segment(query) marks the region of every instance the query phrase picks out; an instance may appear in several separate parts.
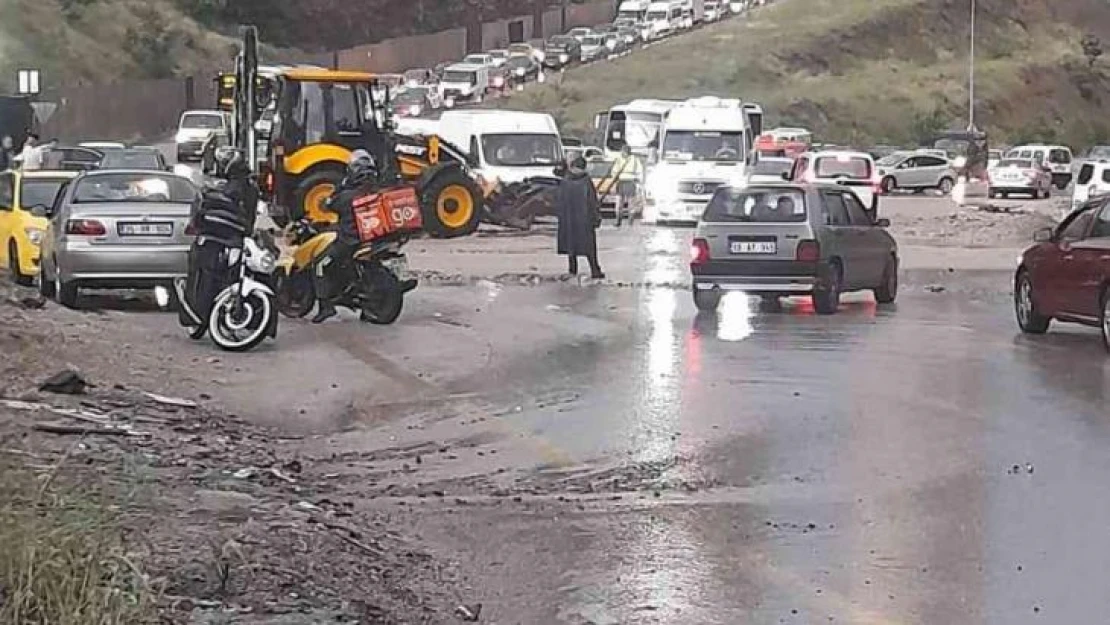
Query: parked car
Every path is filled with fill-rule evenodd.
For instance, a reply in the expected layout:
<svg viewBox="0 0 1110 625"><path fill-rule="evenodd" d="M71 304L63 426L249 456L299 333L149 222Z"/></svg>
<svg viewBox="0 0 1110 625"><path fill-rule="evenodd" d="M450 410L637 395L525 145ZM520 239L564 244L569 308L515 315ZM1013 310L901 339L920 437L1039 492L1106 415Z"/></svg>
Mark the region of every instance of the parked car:
<svg viewBox="0 0 1110 625"><path fill-rule="evenodd" d="M593 159L604 158L604 152L600 147L583 145L571 146L564 144L563 148L565 160L569 163L580 156L588 161Z"/></svg>
<svg viewBox="0 0 1110 625"><path fill-rule="evenodd" d="M555 69L561 69L573 63L580 62L582 58L582 50L581 45L577 39L567 36L554 36L546 43L544 51L545 57L543 63L544 67Z"/></svg>
<svg viewBox="0 0 1110 625"><path fill-rule="evenodd" d="M104 152L90 148L71 146L60 146L56 145L49 148L44 154L43 169L50 170L73 171L78 172L97 168L104 156Z"/></svg>
<svg viewBox="0 0 1110 625"><path fill-rule="evenodd" d="M510 56L508 49L495 49L487 52L492 58L495 67L502 67L507 61Z"/></svg>
<svg viewBox="0 0 1110 625"><path fill-rule="evenodd" d="M438 87L444 102L444 107L450 108L461 102L466 101L480 103L484 100L489 87L489 67L478 65L457 64L446 68Z"/></svg>
<svg viewBox="0 0 1110 625"><path fill-rule="evenodd" d="M36 170L32 171L9 171L0 173L0 255L3 259L3 266L8 268L10 277L19 285L30 286L39 273L41 241L48 224L45 216L53 205L60 189L70 180L77 175L77 171L59 171Z"/></svg>
<svg viewBox="0 0 1110 625"><path fill-rule="evenodd" d="M1102 196L1083 203L1055 228L1039 230L1034 235L1035 243L1022 254L1014 280L1014 304L1018 326L1025 334L1044 334L1053 320L1100 327L1103 345L1110 350L1110 256L1110 197Z"/></svg>
<svg viewBox="0 0 1110 625"><path fill-rule="evenodd" d="M1045 199L1049 197L1052 184L1052 177L1048 170L1033 160L1024 159L1004 158L995 167L988 170L990 189L989 194L991 198L999 197L1006 198L1012 194L1024 194L1029 195L1035 199Z"/></svg>
<svg viewBox="0 0 1110 625"><path fill-rule="evenodd" d="M438 77L434 70L419 68L414 68L404 72L405 84L406 88L434 85L438 82Z"/></svg>
<svg viewBox="0 0 1110 625"><path fill-rule="evenodd" d="M620 27L617 32L617 33L621 38L626 53L630 52L634 47L642 42L642 31L640 28L632 26L625 27Z"/></svg>
<svg viewBox="0 0 1110 625"><path fill-rule="evenodd" d="M1060 145L1035 145L1016 146L1008 151L1005 156L1006 159L1021 159L1030 160L1039 165L1050 173L1052 184L1061 190L1066 189L1070 183L1073 176L1072 167L1073 157L1070 148Z"/></svg>
<svg viewBox="0 0 1110 625"><path fill-rule="evenodd" d="M592 34L581 39L581 60L586 63L596 61L608 57L610 51L606 44L605 38L600 35Z"/></svg>
<svg viewBox="0 0 1110 625"><path fill-rule="evenodd" d="M168 165L162 153L157 148L142 146L137 146L123 150L115 150L106 152L98 165L98 169L118 169L141 170L172 171L172 167Z"/></svg>
<svg viewBox="0 0 1110 625"><path fill-rule="evenodd" d="M888 194L901 189L919 191L927 189L937 189L944 195L948 195L955 185L957 174L947 159L935 155L916 152L896 152L877 161L878 172L881 180L881 191Z"/></svg>
<svg viewBox="0 0 1110 625"><path fill-rule="evenodd" d="M758 161L751 167L747 171L747 182L750 184L769 184L782 182L789 173L794 163L794 159L785 157L760 157Z"/></svg>
<svg viewBox="0 0 1110 625"><path fill-rule="evenodd" d="M379 74L375 76L380 87L388 89L392 94L405 86L407 79L403 74Z"/></svg>
<svg viewBox="0 0 1110 625"><path fill-rule="evenodd" d="M586 27L578 27L570 30L565 34L576 39L581 43L584 43L585 38L594 34L593 29Z"/></svg>
<svg viewBox="0 0 1110 625"><path fill-rule="evenodd" d="M506 63L505 68L513 74L515 82L520 83L538 80L541 69L540 64L529 56L521 55L510 57Z"/></svg>
<svg viewBox="0 0 1110 625"><path fill-rule="evenodd" d="M39 289L45 297L53 297L64 306L75 307L80 290L90 288L144 288L169 285L173 278L187 274L187 256L192 237L187 231L191 207L198 195L196 187L185 178L164 172L132 170L97 170L82 174L67 184L48 215L50 220L42 240L42 272Z"/></svg>
<svg viewBox="0 0 1110 625"><path fill-rule="evenodd" d="M468 55L460 62L463 64L470 65L483 66L488 68L492 68L498 66L493 56L487 53L477 53Z"/></svg>
<svg viewBox="0 0 1110 625"><path fill-rule="evenodd" d="M192 110L182 113L175 139L177 161L181 163L201 160L205 142L214 135L230 133L231 122L230 115L226 112L215 110Z"/></svg>
<svg viewBox="0 0 1110 625"><path fill-rule="evenodd" d="M504 94L511 91L516 82L512 73L507 66L491 68L489 71L490 90L495 93Z"/></svg>
<svg viewBox="0 0 1110 625"><path fill-rule="evenodd" d="M995 167L1003 158L1003 150L991 149L988 152L988 169Z"/></svg>
<svg viewBox="0 0 1110 625"><path fill-rule="evenodd" d="M393 103L395 113L401 117L420 117L436 111L442 108L443 100L438 90L433 86L419 86L409 88L395 97Z"/></svg>
<svg viewBox="0 0 1110 625"><path fill-rule="evenodd" d="M508 49L511 56L526 56L531 58L537 62L542 64L545 57L545 53L542 48L543 44L541 41L539 46L531 43L515 43L510 45Z"/></svg>
<svg viewBox="0 0 1110 625"><path fill-rule="evenodd" d="M691 250L694 305L701 311L715 311L725 291L743 291L771 300L793 295L811 295L817 314L835 314L843 292L871 290L879 304L893 303L897 295L899 258L896 241L886 230L890 222L866 210L856 194L841 185L823 183L782 183L741 187L720 187L713 195L697 227Z"/></svg>
<svg viewBox="0 0 1110 625"><path fill-rule="evenodd" d="M857 194L863 204L873 212L877 212L881 180L873 158L869 153L845 150L823 150L804 153L796 157L789 179L793 181L813 183L818 182L836 183L849 188Z"/></svg>
<svg viewBox="0 0 1110 625"><path fill-rule="evenodd" d="M1073 190L1071 208L1074 209L1096 196L1110 193L1110 160L1104 161L1086 161L1080 167Z"/></svg>

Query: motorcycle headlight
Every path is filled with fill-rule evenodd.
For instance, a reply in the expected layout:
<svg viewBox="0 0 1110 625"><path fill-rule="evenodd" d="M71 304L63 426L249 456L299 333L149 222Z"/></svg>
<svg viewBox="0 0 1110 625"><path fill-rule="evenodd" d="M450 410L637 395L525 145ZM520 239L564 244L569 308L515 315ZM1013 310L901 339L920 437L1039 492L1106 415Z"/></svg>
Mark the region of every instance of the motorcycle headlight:
<svg viewBox="0 0 1110 625"><path fill-rule="evenodd" d="M28 239L32 245L40 245L43 238L44 232L42 229L36 228L25 228L25 233Z"/></svg>
<svg viewBox="0 0 1110 625"><path fill-rule="evenodd" d="M252 258L253 270L259 273L270 274L275 270L277 259L271 252L265 251L256 257Z"/></svg>

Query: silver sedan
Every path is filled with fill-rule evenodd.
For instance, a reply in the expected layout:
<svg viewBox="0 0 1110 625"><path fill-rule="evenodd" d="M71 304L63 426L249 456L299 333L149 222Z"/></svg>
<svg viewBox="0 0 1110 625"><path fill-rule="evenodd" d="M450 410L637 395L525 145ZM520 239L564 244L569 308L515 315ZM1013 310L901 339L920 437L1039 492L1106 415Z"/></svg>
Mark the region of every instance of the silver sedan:
<svg viewBox="0 0 1110 625"><path fill-rule="evenodd" d="M188 231L191 207L199 195L196 186L186 178L167 173L149 171L99 170L83 174L67 184L48 215L50 222L42 242L42 269L40 283L42 294L68 307L75 307L81 288L150 288L167 284L174 278L187 273L188 253L193 237Z"/></svg>

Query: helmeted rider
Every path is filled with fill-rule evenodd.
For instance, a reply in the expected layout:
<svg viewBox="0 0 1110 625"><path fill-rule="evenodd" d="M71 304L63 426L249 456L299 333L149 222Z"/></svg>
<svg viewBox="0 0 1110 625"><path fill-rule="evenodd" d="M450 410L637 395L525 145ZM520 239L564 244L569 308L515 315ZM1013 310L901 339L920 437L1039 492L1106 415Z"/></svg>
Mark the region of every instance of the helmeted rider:
<svg viewBox="0 0 1110 625"><path fill-rule="evenodd" d="M378 182L379 177L376 164L369 152L360 149L352 152L348 162L346 175L325 207L338 215L337 232L336 238L315 262L314 273L318 302L318 310L311 322L320 323L336 315L335 301L342 293L344 286L338 271L350 258L361 243L355 219L353 203L356 198L371 190Z"/></svg>

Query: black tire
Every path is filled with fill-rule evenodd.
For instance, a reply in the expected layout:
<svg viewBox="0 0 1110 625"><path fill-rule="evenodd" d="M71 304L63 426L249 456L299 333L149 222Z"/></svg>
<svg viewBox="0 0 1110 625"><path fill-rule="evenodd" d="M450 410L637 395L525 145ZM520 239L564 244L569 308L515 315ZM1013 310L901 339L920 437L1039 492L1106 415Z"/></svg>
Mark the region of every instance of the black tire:
<svg viewBox="0 0 1110 625"><path fill-rule="evenodd" d="M14 240L9 243L8 255L9 259L9 269L13 282L20 286L28 287L33 286L34 280L33 276L23 274L19 265L18 248Z"/></svg>
<svg viewBox="0 0 1110 625"><path fill-rule="evenodd" d="M1044 334L1048 330L1051 323L1051 317L1044 316L1037 309L1033 294L1033 288L1032 281L1027 271L1021 270L1015 279L1014 296L1015 314L1019 328L1024 334Z"/></svg>
<svg viewBox="0 0 1110 625"><path fill-rule="evenodd" d="M884 194L889 194L893 192L897 187L896 181L892 176L887 176L882 179L881 184L881 189Z"/></svg>
<svg viewBox="0 0 1110 625"><path fill-rule="evenodd" d="M1101 308L1100 323L1101 339L1105 350L1110 353L1110 288L1104 286L1101 298Z"/></svg>
<svg viewBox="0 0 1110 625"><path fill-rule="evenodd" d="M64 307L73 309L77 307L80 289L78 283L74 281L63 282L58 276L58 271L55 266L54 288L55 294L55 301Z"/></svg>
<svg viewBox="0 0 1110 625"><path fill-rule="evenodd" d="M337 219L333 212L307 206L309 202L317 204L325 197L325 190L329 186L334 190L344 178L344 171L337 167L323 167L306 176L298 183L294 193L293 206L288 207L290 221L295 221L307 217L316 222L330 223Z"/></svg>
<svg viewBox="0 0 1110 625"><path fill-rule="evenodd" d="M834 263L827 268L819 279L812 296L815 311L820 315L833 315L839 310L842 281L842 271L839 265Z"/></svg>
<svg viewBox="0 0 1110 625"><path fill-rule="evenodd" d="M228 352L247 352L260 344L269 336L268 329L271 325L273 315L277 315L276 306L272 297L259 291L245 295L243 299L244 306L249 306L250 316L247 318L254 322L246 324L251 328L245 336L231 336L233 331L227 322L232 318L226 315L228 309L227 302L231 296L230 290L225 290L215 301L209 316L208 329L209 336L218 347Z"/></svg>
<svg viewBox="0 0 1110 625"><path fill-rule="evenodd" d="M945 196L950 195L955 185L954 181L950 178L946 177L941 179L939 183L937 188L940 193Z"/></svg>
<svg viewBox="0 0 1110 625"><path fill-rule="evenodd" d="M315 289L311 273L307 271L296 272L291 276L286 275L284 271L279 271L276 275L277 284L275 289L278 311L284 316L291 318L303 318L312 310L316 303Z"/></svg>
<svg viewBox="0 0 1110 625"><path fill-rule="evenodd" d="M404 300L404 292L399 281L395 275L377 262L371 262L363 265L363 274L364 288L367 292L362 303L362 319L377 325L388 325L394 323L402 312Z"/></svg>
<svg viewBox="0 0 1110 625"><path fill-rule="evenodd" d="M873 290L873 293L877 303L882 304L891 304L895 302L897 295L899 285L898 280L899 262L897 258L892 256L888 261L883 273L882 284Z"/></svg>
<svg viewBox="0 0 1110 625"><path fill-rule="evenodd" d="M459 167L448 167L439 171L423 184L419 190L424 228L431 236L438 238L452 238L469 235L478 229L481 219L483 195L477 184Z"/></svg>
<svg viewBox="0 0 1110 625"><path fill-rule="evenodd" d="M706 312L713 312L718 309L722 295L718 290L706 290L694 289L693 294L694 304L699 311Z"/></svg>
<svg viewBox="0 0 1110 625"><path fill-rule="evenodd" d="M48 279L45 271L45 267L40 266L40 272L38 284L40 295L45 299L55 299L55 285L52 278Z"/></svg>

